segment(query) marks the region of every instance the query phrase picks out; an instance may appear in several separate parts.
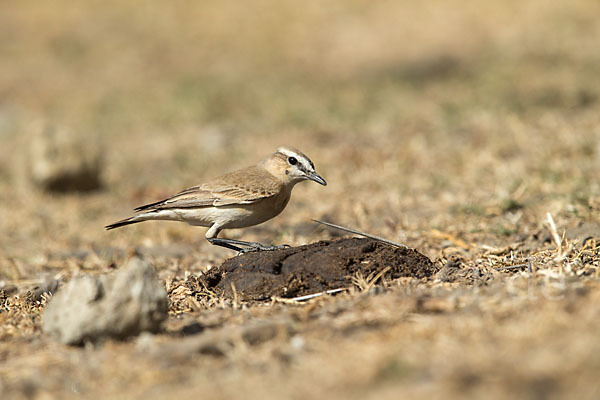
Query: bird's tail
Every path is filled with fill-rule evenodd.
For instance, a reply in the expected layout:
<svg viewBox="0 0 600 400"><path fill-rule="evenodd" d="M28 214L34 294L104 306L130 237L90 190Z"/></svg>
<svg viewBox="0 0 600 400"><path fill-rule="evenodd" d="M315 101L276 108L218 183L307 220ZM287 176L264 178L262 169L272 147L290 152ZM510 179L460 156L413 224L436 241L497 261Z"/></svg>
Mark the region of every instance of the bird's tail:
<svg viewBox="0 0 600 400"><path fill-rule="evenodd" d="M106 230L110 230L124 226L137 223L142 222L145 220L143 219L139 219L137 215L133 217L127 218L116 222L106 226L105 227Z"/></svg>

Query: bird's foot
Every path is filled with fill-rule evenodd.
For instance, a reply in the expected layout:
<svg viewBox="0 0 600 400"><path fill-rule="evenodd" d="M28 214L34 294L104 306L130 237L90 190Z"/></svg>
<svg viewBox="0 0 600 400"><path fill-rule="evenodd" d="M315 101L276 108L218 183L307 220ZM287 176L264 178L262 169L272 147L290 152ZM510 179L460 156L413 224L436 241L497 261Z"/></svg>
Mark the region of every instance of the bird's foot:
<svg viewBox="0 0 600 400"><path fill-rule="evenodd" d="M238 252L238 256L239 255L251 252L281 250L279 249L289 248L290 246L286 244L282 245L266 245L256 242L250 242L231 239L217 238L208 238L207 240L212 244L230 249Z"/></svg>
<svg viewBox="0 0 600 400"><path fill-rule="evenodd" d="M238 256L239 255L252 252L267 251L272 251L279 250L292 247L286 244L282 245L264 245L260 243L256 242L247 242L247 247L242 249L238 252Z"/></svg>

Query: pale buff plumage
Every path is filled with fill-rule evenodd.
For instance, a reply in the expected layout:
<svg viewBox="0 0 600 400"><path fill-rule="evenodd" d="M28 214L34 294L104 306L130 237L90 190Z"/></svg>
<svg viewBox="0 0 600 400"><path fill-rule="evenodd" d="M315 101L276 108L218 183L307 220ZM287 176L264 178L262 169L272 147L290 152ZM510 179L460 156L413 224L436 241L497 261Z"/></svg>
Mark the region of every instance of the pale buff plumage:
<svg viewBox="0 0 600 400"><path fill-rule="evenodd" d="M312 180L326 186L325 180L316 173L312 161L297 149L281 146L278 150L262 161L258 165L231 172L200 185L188 188L167 199L136 208L138 214L107 226L106 229L112 229L126 225L149 220L166 220L181 221L192 225L209 227L205 237L212 243L239 250L237 246L223 244L228 239L217 239L217 235L222 229L241 228L257 225L278 215L287 205L294 185L304 180ZM243 245L247 242L228 241Z"/></svg>

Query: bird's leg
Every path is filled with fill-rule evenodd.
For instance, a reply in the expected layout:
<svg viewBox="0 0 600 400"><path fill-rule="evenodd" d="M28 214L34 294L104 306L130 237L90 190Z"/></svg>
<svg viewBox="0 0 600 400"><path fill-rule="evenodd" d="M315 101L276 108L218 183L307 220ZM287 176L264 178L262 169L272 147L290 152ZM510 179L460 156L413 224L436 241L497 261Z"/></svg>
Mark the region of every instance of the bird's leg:
<svg viewBox="0 0 600 400"><path fill-rule="evenodd" d="M264 245L260 243L256 242L252 242L236 240L232 239L216 238L206 238L211 244L221 246L233 250L237 251L241 254L249 252L262 251L270 251L282 249L291 247L288 245L281 245L277 246L271 245ZM245 246L245 248L237 247L239 246Z"/></svg>

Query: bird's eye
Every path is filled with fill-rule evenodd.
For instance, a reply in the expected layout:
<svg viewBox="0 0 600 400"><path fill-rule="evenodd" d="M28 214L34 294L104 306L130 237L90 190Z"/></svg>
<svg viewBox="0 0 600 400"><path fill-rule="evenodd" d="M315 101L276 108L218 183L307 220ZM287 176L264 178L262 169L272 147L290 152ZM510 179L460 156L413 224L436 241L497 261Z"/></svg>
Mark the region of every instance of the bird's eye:
<svg viewBox="0 0 600 400"><path fill-rule="evenodd" d="M298 161L295 157L289 157L288 160L289 164L292 165L296 165Z"/></svg>

